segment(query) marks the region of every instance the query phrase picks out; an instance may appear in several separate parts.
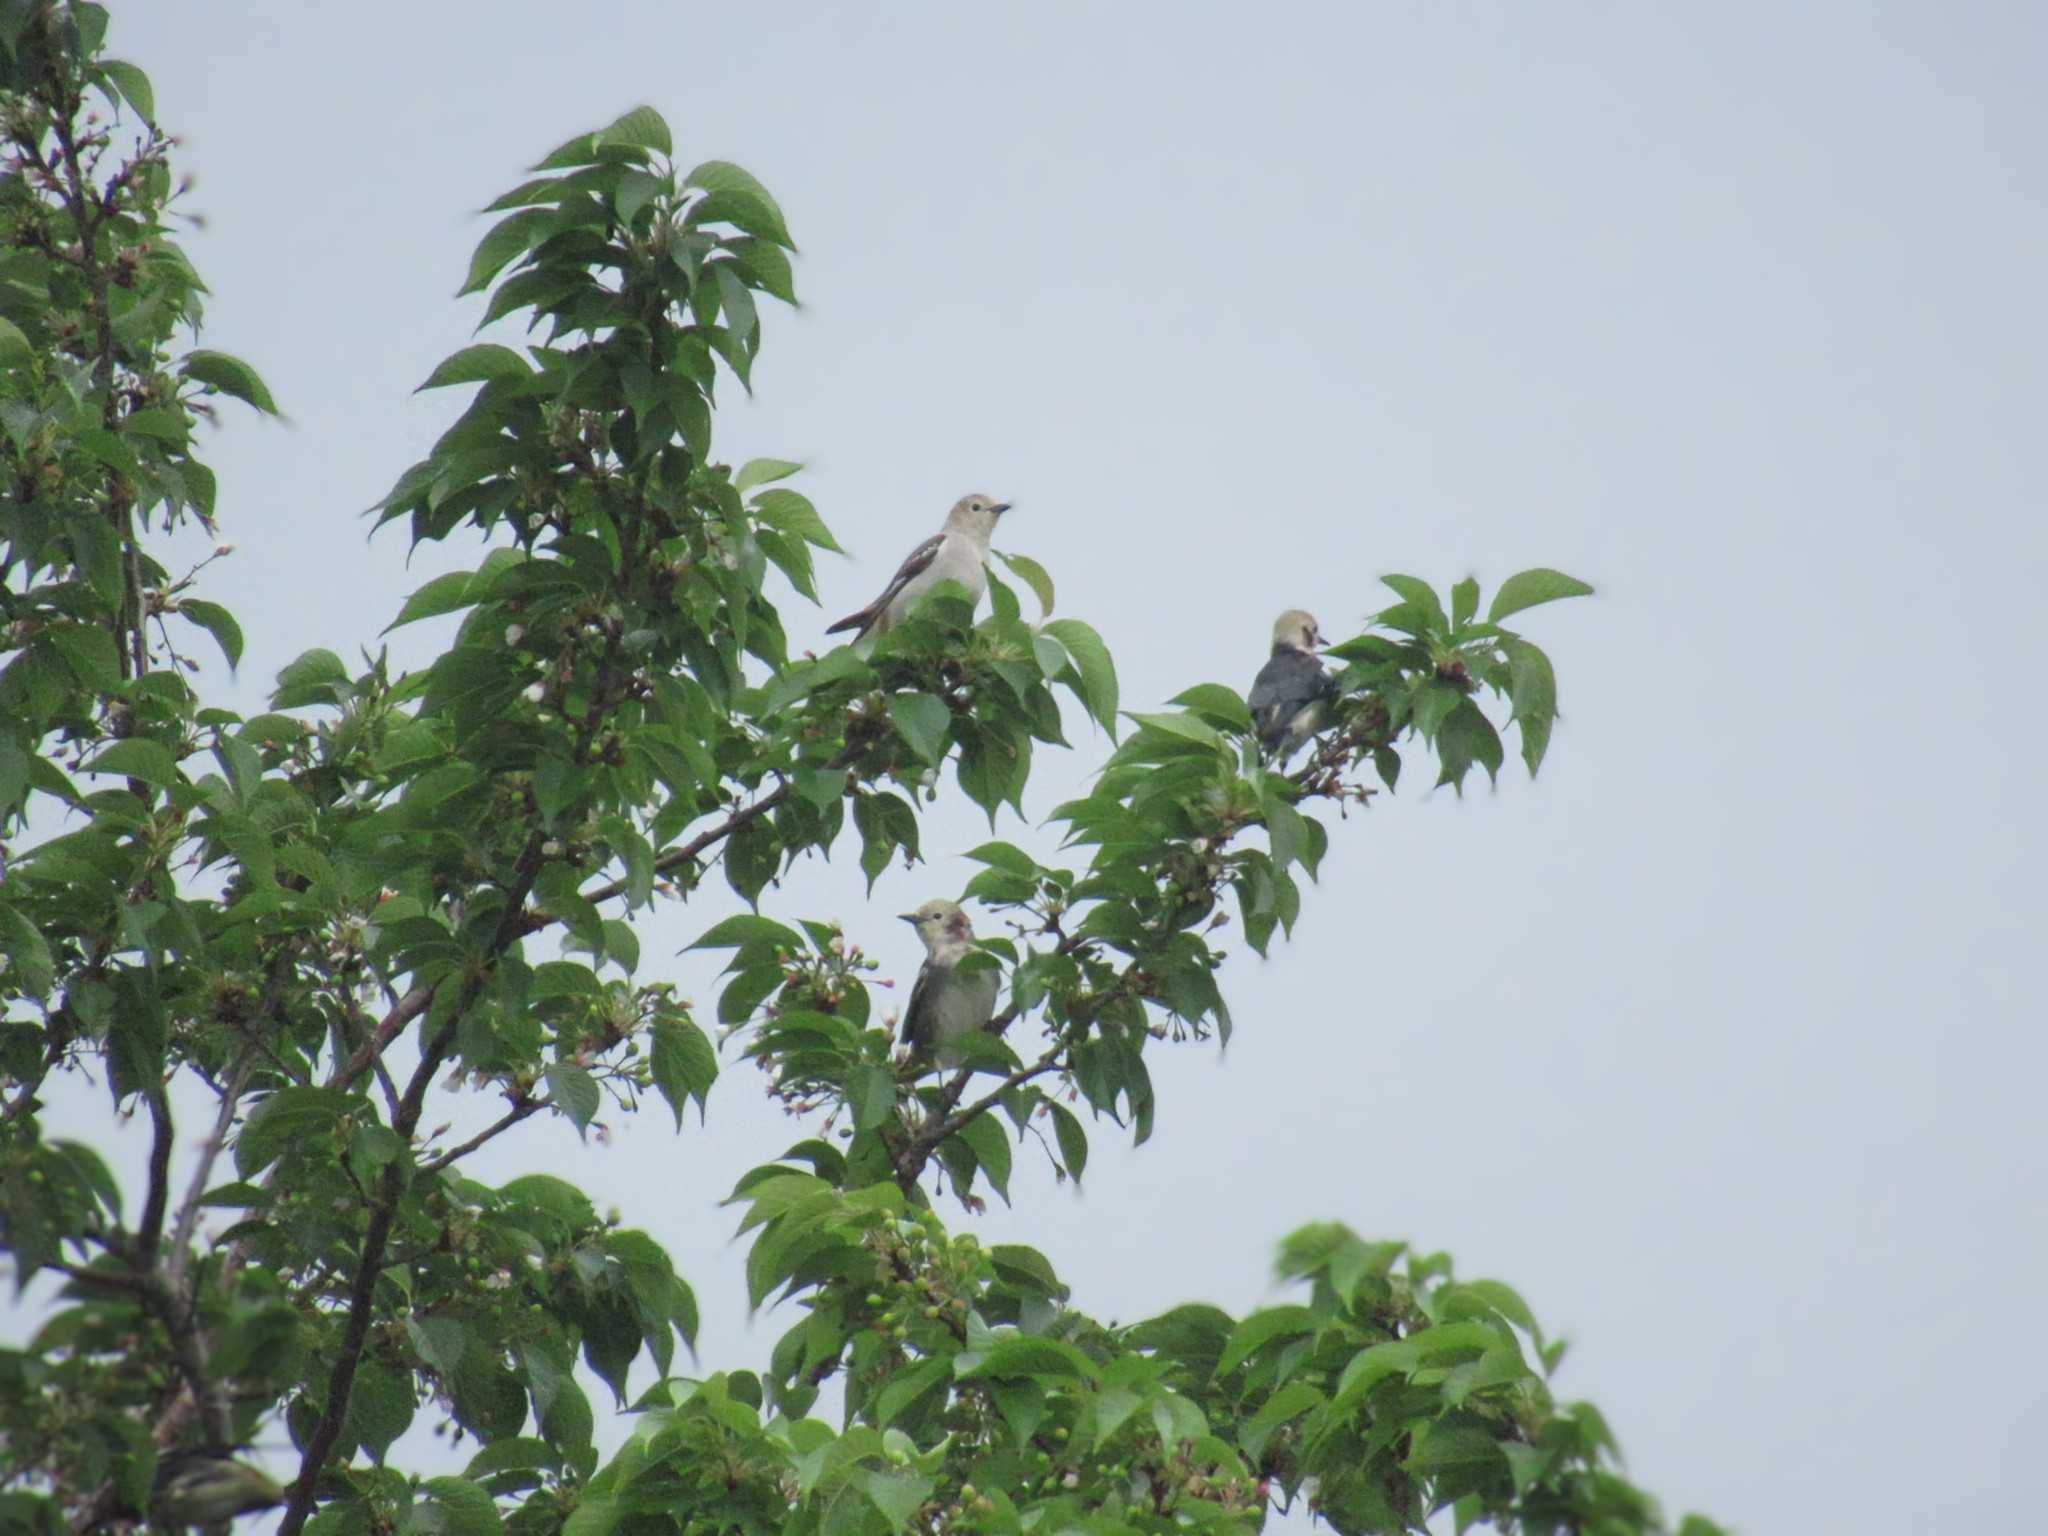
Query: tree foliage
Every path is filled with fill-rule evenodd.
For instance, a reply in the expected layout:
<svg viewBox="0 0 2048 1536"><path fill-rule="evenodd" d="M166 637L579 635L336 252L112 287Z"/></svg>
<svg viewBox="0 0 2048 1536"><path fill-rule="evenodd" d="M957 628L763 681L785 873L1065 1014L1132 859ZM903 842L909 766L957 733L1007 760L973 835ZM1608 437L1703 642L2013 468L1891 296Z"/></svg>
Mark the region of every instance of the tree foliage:
<svg viewBox="0 0 2048 1536"><path fill-rule="evenodd" d="M289 1436L283 1531L533 1533L1245 1530L1300 1500L1342 1532L1411 1530L1438 1509L1514 1531L1664 1531L1654 1503L1621 1477L1602 1417L1549 1391L1559 1353L1512 1289L1332 1224L1294 1233L1279 1255L1299 1299L1238 1318L1192 1304L1122 1328L1088 1318L1041 1254L946 1229L933 1196L1005 1197L1019 1155L1078 1181L1105 1126L1144 1141L1156 1111L1147 1053L1228 1033L1224 941L1234 928L1262 955L1293 924L1340 813L1393 786L1409 754L1454 787L1505 762L1497 700L1533 773L1557 712L1550 660L1502 619L1586 587L1545 569L1509 578L1481 620L1478 585L1386 577L1397 600L1343 646L1336 721L1291 773L1261 761L1236 692L1199 682L1162 709L1125 713L1110 649L1031 558L1007 554L985 617L941 592L873 647L792 658L778 598L814 596L814 552L839 547L785 460L721 464L712 443L718 389L749 386L770 300L793 303L791 235L774 197L737 165L677 159L668 124L648 107L564 143L498 202L461 287L524 339L462 348L421 386L469 391L464 412L377 507L419 543L481 533L485 558L412 593L391 624L459 614L453 642L415 672L314 648L279 668L268 710L246 718L201 697L195 639L243 660L234 614L160 562L164 536L215 511L194 431L227 401L277 411L255 370L221 351L183 349L205 290L168 231L177 190L145 73L106 55L100 6L0 0L0 478L0 810L13 837L0 887L0 1212L18 1286L54 1271L64 1295L27 1346L0 1353L0 1522L29 1531L226 1516L278 1493L224 1469L265 1434ZM546 1174L493 1187L464 1176L472 1152L542 1113L576 1124L661 1101L687 1136L720 1075L711 1031L726 1030L806 1132L736 1188L751 1305L786 1299L797 1319L757 1373L687 1374L697 1301L659 1244ZM1053 835L983 843L966 895L1000 918L1004 1005L965 1066L937 1074L892 1047L856 935L793 913L807 861L851 855L868 875L921 856L924 809L957 789L997 822L1021 810L1035 755L1088 719L1121 739L1086 793L1052 812ZM700 1018L642 957L635 919L721 878L753 910L707 926L695 946L728 957L713 1017ZM43 1123L45 1083L87 1069L151 1134L143 1187L124 1190L92 1147ZM462 1473L421 1477L386 1458L411 1425L431 1419L475 1448ZM654 1378L616 1455L598 1454L593 1386L619 1404L642 1357ZM461 1143L421 1128L492 1095L498 1118Z"/></svg>

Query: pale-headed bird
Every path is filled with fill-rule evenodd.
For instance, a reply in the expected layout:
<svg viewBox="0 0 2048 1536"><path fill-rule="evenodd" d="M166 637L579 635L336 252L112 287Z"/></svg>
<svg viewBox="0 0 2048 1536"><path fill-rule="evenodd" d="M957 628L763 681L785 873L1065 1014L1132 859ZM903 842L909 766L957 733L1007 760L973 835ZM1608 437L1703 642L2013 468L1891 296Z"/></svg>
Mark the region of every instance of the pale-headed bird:
<svg viewBox="0 0 2048 1536"><path fill-rule="evenodd" d="M1328 701L1337 687L1315 652L1323 643L1316 620L1304 610L1291 609L1280 614L1273 626L1271 655L1259 671L1247 699L1255 730L1265 754L1284 761L1325 724Z"/></svg>
<svg viewBox="0 0 2048 1536"><path fill-rule="evenodd" d="M994 1014L1000 978L994 963L981 963L960 970L961 961L977 952L969 918L959 905L949 900L934 898L901 918L914 926L926 949L926 958L916 978L904 1016L900 1034L918 1057L934 1058L948 1066L960 1065L961 1053L948 1049L951 1043L986 1027Z"/></svg>
<svg viewBox="0 0 2048 1536"><path fill-rule="evenodd" d="M912 550L878 597L867 606L828 627L827 634L856 629L856 641L871 634L878 635L899 624L914 604L941 581L954 581L967 592L971 601L977 604L987 587L985 566L997 520L1011 506L975 492L960 499L948 513L941 531Z"/></svg>

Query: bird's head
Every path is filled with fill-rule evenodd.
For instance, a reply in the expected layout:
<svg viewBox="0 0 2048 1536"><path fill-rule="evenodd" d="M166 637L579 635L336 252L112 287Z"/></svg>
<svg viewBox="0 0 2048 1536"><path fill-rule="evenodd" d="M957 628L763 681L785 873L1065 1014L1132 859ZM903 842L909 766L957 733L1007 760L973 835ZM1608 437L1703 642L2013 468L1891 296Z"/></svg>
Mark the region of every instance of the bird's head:
<svg viewBox="0 0 2048 1536"><path fill-rule="evenodd" d="M946 525L949 530L958 530L985 540L992 537L998 518L1009 509L1011 504L997 501L983 493L970 493L954 504L947 517Z"/></svg>
<svg viewBox="0 0 2048 1536"><path fill-rule="evenodd" d="M926 902L913 912L900 914L902 920L912 924L929 950L936 950L943 944L971 943L973 938L971 923L966 913L957 903L941 898L936 898Z"/></svg>
<svg viewBox="0 0 2048 1536"><path fill-rule="evenodd" d="M1280 614L1273 625L1272 642L1275 648L1283 647L1304 652L1314 652L1324 644L1316 619L1310 614L1300 609L1290 609Z"/></svg>

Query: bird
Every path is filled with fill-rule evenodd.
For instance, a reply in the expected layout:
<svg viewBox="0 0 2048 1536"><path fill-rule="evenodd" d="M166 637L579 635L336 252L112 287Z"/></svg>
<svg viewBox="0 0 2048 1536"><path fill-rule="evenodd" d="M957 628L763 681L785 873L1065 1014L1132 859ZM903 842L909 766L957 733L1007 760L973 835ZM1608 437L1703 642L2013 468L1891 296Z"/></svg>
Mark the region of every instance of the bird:
<svg viewBox="0 0 2048 1536"><path fill-rule="evenodd" d="M978 492L963 496L949 511L940 532L913 549L880 594L871 603L828 627L827 635L857 629L856 640L883 633L901 622L913 605L941 581L951 580L966 590L973 603L978 603L988 584L984 567L997 519L1011 507Z"/></svg>
<svg viewBox="0 0 2048 1536"><path fill-rule="evenodd" d="M967 956L978 954L969 918L959 904L937 897L900 917L913 925L926 948L926 957L912 988L901 1032L916 1057L934 1058L947 1067L960 1065L964 1054L950 1046L956 1041L985 1028L993 1017L999 988L998 968L991 961L958 969Z"/></svg>
<svg viewBox="0 0 2048 1536"><path fill-rule="evenodd" d="M1336 691L1335 682L1314 652L1323 643L1316 619L1305 611L1292 608L1281 613L1273 625L1271 654L1258 673L1246 701L1264 754L1284 762L1326 722L1328 701Z"/></svg>
<svg viewBox="0 0 2048 1536"><path fill-rule="evenodd" d="M239 1515L269 1508L284 1502L285 1491L262 1472L226 1456L198 1451L185 1451L166 1456L159 1462L149 1512L159 1524L173 1527L221 1524Z"/></svg>

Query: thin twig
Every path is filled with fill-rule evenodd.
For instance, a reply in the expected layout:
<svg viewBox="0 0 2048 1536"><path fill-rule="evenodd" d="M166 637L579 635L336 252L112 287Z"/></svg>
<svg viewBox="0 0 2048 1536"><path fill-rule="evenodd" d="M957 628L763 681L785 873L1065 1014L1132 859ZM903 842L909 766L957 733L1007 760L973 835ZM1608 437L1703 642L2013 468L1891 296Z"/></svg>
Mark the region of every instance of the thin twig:
<svg viewBox="0 0 2048 1536"><path fill-rule="evenodd" d="M420 1164L420 1172L428 1173L439 1171L480 1148L491 1140L544 1108L552 1108L552 1097L536 1099L521 1098L496 1122L467 1141Z"/></svg>
<svg viewBox="0 0 2048 1536"><path fill-rule="evenodd" d="M184 1299L186 1272L202 1201L211 1179L213 1166L224 1147L242 1095L254 1070L254 1058L246 1055L239 1059L222 1091L215 1122L210 1136L197 1148L197 1162L174 1221L166 1271L170 1286Z"/></svg>

